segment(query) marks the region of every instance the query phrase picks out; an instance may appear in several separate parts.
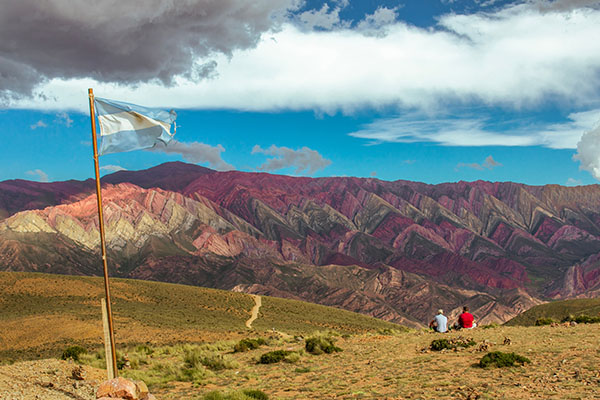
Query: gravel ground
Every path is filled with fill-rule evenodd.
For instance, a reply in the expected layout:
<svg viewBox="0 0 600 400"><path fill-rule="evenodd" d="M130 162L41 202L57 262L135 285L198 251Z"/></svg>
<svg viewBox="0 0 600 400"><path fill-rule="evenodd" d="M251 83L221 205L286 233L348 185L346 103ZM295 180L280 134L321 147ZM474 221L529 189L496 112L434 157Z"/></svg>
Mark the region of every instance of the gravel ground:
<svg viewBox="0 0 600 400"><path fill-rule="evenodd" d="M79 367L76 363L55 359L29 361L0 366L0 400L35 400L39 399L50 400L95 400L95 391L101 381L106 380L106 372L101 370L86 366ZM73 371L81 367L79 376L85 379L77 379L73 377Z"/></svg>

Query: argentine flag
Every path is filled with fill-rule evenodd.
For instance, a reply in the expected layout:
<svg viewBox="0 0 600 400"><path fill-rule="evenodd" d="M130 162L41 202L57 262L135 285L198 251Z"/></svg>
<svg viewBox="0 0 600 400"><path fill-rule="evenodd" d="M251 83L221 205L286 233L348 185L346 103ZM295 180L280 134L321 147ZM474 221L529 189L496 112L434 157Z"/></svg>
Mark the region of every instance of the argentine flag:
<svg viewBox="0 0 600 400"><path fill-rule="evenodd" d="M152 147L159 141L167 144L172 138L175 133L170 133L171 124L175 122L176 114L173 110L169 111L153 108L149 108L123 102L95 97L94 101L100 127L101 140L100 155L123 152Z"/></svg>

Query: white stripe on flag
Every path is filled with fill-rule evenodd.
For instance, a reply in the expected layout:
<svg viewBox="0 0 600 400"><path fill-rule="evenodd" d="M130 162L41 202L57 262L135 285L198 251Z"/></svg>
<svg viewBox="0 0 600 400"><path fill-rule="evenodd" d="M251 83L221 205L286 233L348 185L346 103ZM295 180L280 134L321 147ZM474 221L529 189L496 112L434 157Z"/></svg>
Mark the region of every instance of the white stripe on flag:
<svg viewBox="0 0 600 400"><path fill-rule="evenodd" d="M170 129L170 124L165 122L156 120L143 115L134 111L123 111L123 112L112 114L98 115L99 123L101 127L101 136L108 136L123 131L135 131L152 127L161 126L168 133Z"/></svg>

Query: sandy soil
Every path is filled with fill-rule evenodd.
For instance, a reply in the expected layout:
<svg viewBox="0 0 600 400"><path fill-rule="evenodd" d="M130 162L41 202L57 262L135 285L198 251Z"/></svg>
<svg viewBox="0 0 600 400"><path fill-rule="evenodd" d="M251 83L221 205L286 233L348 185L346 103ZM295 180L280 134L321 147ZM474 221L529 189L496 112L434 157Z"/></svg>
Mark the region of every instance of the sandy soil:
<svg viewBox="0 0 600 400"><path fill-rule="evenodd" d="M72 362L52 359L33 361L21 362L10 365L0 366L0 399L5 400L88 400L95 399L95 391L99 383L106 379L106 371L97 369L87 366L81 366L83 380L73 378L73 370L80 367Z"/></svg>

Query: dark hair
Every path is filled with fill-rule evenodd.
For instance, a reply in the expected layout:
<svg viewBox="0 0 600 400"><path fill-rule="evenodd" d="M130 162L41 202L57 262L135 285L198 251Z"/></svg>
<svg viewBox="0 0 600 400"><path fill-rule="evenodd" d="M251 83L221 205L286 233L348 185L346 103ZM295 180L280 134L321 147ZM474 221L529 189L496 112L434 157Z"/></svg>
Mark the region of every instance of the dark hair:
<svg viewBox="0 0 600 400"><path fill-rule="evenodd" d="M463 312L468 312L469 311L469 307L468 306L464 306L463 308Z"/></svg>

